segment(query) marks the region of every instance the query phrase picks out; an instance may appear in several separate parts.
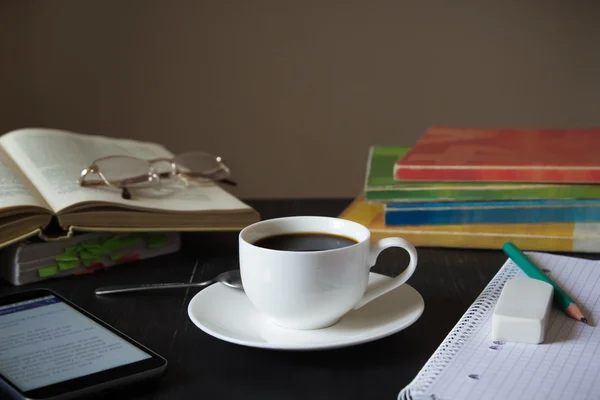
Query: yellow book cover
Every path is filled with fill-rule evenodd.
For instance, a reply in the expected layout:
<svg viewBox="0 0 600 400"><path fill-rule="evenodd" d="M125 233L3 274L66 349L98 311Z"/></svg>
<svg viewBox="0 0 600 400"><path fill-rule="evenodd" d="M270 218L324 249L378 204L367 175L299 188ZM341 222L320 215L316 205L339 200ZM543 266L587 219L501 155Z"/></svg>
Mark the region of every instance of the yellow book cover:
<svg viewBox="0 0 600 400"><path fill-rule="evenodd" d="M504 242L511 241L521 249L532 251L581 252L596 253L600 244L600 223L550 223L528 224L471 224L449 225L401 226L386 226L384 220L384 204L365 201L362 193L340 214L340 218L351 220L362 224L370 229L373 241L392 236L398 236L410 241L416 246L427 247L473 248L486 249L501 249Z"/></svg>

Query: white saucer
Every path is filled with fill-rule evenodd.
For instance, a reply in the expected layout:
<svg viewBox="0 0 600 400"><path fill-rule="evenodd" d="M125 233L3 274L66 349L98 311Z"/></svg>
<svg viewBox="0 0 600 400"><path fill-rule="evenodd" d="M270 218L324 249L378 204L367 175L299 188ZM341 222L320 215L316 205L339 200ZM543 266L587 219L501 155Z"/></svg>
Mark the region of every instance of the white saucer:
<svg viewBox="0 0 600 400"><path fill-rule="evenodd" d="M314 330L292 330L276 326L254 308L243 291L227 287L221 284L214 284L197 293L189 303L188 314L193 323L208 334L228 342L253 347L286 350L305 350L328 349L359 344L383 338L406 328L414 323L424 312L424 302L422 296L407 283L358 309L349 312L336 324L326 328ZM370 272L369 287L376 286L392 278Z"/></svg>

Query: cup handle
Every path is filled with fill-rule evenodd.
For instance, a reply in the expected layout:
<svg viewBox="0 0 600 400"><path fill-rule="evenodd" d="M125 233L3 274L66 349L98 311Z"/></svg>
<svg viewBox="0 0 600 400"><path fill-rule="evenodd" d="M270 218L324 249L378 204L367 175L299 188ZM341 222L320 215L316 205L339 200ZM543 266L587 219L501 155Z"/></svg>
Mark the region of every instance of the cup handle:
<svg viewBox="0 0 600 400"><path fill-rule="evenodd" d="M400 274L388 282L380 285L366 292L354 309L358 309L376 298L383 295L405 283L414 273L417 265L417 252L414 246L403 238L390 237L392 238L385 238L371 244L368 257L368 269L375 265L378 256L380 252L390 247L399 247L403 248L408 252L410 259L408 267Z"/></svg>

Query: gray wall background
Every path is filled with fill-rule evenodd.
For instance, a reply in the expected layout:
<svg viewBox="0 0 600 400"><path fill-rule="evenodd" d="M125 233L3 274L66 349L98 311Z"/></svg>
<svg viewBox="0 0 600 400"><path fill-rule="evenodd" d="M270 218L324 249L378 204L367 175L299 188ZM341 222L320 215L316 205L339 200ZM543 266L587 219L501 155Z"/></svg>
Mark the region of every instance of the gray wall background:
<svg viewBox="0 0 600 400"><path fill-rule="evenodd" d="M362 189L368 147L373 144L412 145L429 125L578 127L600 125L600 7L591 1L380 1L258 1L151 1L3 0L0 4L0 132L28 126L46 126L85 133L159 141L175 152L198 148L225 156L241 186L232 192L244 198L279 197L343 197L357 195Z"/></svg>

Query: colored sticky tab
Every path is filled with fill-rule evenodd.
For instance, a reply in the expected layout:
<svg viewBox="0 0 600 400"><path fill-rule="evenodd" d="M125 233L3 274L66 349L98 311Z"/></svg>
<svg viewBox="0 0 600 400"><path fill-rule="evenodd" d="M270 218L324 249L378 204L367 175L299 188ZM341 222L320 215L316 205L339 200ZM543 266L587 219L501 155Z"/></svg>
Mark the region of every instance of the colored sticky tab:
<svg viewBox="0 0 600 400"><path fill-rule="evenodd" d="M126 252L118 252L110 254L110 256L111 260L116 261L120 259L128 256L128 253Z"/></svg>
<svg viewBox="0 0 600 400"><path fill-rule="evenodd" d="M99 257L106 253L101 249L103 248L89 248L85 250L90 256L91 257Z"/></svg>
<svg viewBox="0 0 600 400"><path fill-rule="evenodd" d="M82 260L83 264L85 267L89 267L94 264L97 263L101 263L101 258L97 257L99 258L91 258Z"/></svg>
<svg viewBox="0 0 600 400"><path fill-rule="evenodd" d="M148 247L152 249L156 249L164 247L166 245L168 238L169 237L165 234L151 234L153 235L148 235L147 239Z"/></svg>
<svg viewBox="0 0 600 400"><path fill-rule="evenodd" d="M102 244L103 251L107 252L111 252L112 251L120 246L120 237L118 236L113 236L109 238Z"/></svg>
<svg viewBox="0 0 600 400"><path fill-rule="evenodd" d="M78 253L77 246L72 246L74 247L69 247L63 248L63 250L62 255L66 256L75 257L77 256L77 251Z"/></svg>
<svg viewBox="0 0 600 400"><path fill-rule="evenodd" d="M52 266L43 267L38 269L38 276L42 278L52 276L57 274L58 273L58 269L56 265L50 265Z"/></svg>
<svg viewBox="0 0 600 400"><path fill-rule="evenodd" d="M81 251L85 251L97 253L101 253L103 251L103 247L100 245L95 245L93 246L81 246Z"/></svg>
<svg viewBox="0 0 600 400"><path fill-rule="evenodd" d="M83 260L86 260L99 258L99 254L87 250L83 250L80 254L80 258Z"/></svg>
<svg viewBox="0 0 600 400"><path fill-rule="evenodd" d="M131 236L129 237L125 237L121 242L122 246L124 247L128 247L133 246L142 242L143 240L141 237L137 236Z"/></svg>
<svg viewBox="0 0 600 400"><path fill-rule="evenodd" d="M57 262L59 270L63 271L75 268L79 266L79 261L77 258L76 260L62 261L57 260Z"/></svg>
<svg viewBox="0 0 600 400"><path fill-rule="evenodd" d="M59 255L55 257L55 260L58 262L67 262L78 261L78 257L75 255L68 255L62 254L64 255Z"/></svg>

